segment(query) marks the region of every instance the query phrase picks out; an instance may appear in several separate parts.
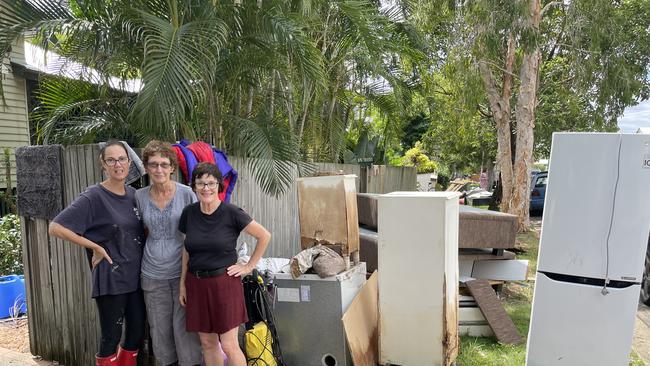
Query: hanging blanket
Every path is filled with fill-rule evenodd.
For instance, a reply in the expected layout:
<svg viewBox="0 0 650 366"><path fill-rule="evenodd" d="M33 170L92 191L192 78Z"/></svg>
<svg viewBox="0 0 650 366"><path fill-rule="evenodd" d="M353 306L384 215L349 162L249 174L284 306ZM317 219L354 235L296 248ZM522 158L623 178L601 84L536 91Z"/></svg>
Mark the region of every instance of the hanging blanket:
<svg viewBox="0 0 650 366"><path fill-rule="evenodd" d="M208 162L216 165L222 175L224 186L224 190L219 193L219 199L225 202L229 202L237 180L238 175L236 170L229 164L226 154L204 142L200 141L192 143L186 140L181 140L180 143L172 144L177 156L179 167L183 175L184 183L189 184L193 170L199 162Z"/></svg>

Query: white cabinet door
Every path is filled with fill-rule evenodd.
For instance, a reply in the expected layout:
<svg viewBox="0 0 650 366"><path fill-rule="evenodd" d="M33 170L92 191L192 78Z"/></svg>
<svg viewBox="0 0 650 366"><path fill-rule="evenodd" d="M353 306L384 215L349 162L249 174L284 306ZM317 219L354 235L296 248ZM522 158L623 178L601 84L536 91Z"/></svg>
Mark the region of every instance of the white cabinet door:
<svg viewBox="0 0 650 366"><path fill-rule="evenodd" d="M650 226L650 166L644 167L644 159L650 158L650 136L644 135L554 133L541 237L538 270L591 278L606 278L609 273L609 279L636 282L640 282L643 264L643 254L647 243Z"/></svg>
<svg viewBox="0 0 650 366"><path fill-rule="evenodd" d="M627 366L632 342L640 285L635 285L621 289L608 288L609 294L602 295L600 287L561 282L550 279L544 274L538 273L535 288L527 348L526 366L552 366L556 365L577 366Z"/></svg>

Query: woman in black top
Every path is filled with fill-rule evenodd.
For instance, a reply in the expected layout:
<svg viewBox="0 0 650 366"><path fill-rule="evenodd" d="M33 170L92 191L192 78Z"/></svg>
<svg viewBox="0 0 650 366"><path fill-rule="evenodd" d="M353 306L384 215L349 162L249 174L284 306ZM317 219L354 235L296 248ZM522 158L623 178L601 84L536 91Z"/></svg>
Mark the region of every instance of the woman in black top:
<svg viewBox="0 0 650 366"><path fill-rule="evenodd" d="M135 189L125 185L130 163L125 145L118 141L113 140L106 143L100 152L101 165L107 177L103 182L89 187L68 207L56 216L49 227L49 234L86 248L92 271L92 297L96 300L101 328L101 340L99 352L96 356L96 366L135 366L137 354L143 340L144 330L145 308L139 282L141 261L144 239L142 223L135 202ZM125 333L124 344L116 351L123 332L122 319L124 319Z"/></svg>
<svg viewBox="0 0 650 366"><path fill-rule="evenodd" d="M199 333L206 366L222 365L223 361L218 349L219 340L228 358L228 365L233 366L246 366L246 361L238 343L238 326L248 320L240 276L250 273L262 256L271 238L270 233L239 207L219 200L218 193L224 189L222 177L216 165L209 163L200 163L193 169L191 184L199 201L189 205L182 212L179 223L179 230L185 234L180 291L180 303L186 307L186 317L187 331ZM237 264L236 243L242 230L256 238L257 244L249 262L245 264Z"/></svg>

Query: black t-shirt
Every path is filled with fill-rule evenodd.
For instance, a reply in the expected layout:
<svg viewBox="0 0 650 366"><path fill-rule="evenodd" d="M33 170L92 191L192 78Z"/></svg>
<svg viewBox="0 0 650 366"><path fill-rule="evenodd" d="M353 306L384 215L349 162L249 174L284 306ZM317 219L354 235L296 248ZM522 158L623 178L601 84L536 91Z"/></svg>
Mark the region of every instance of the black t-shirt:
<svg viewBox="0 0 650 366"><path fill-rule="evenodd" d="M118 195L104 188L100 183L87 188L72 204L57 215L53 221L82 236L102 246L107 252L113 262L112 266L107 260L102 260L92 271L92 297L107 295L117 295L132 292L139 288L140 269L144 240L144 235L142 223L135 201L135 189L127 186L125 195ZM87 255L90 263L93 250L87 249Z"/></svg>
<svg viewBox="0 0 650 366"><path fill-rule="evenodd" d="M213 270L219 268L229 266L237 262L237 255L236 250L237 240L241 232L253 219L241 208L229 203L221 202L218 208L211 214L205 214L200 209L200 202L196 202L185 207L179 221L179 231L186 234L184 245L189 255L188 269L192 272L197 271Z"/></svg>

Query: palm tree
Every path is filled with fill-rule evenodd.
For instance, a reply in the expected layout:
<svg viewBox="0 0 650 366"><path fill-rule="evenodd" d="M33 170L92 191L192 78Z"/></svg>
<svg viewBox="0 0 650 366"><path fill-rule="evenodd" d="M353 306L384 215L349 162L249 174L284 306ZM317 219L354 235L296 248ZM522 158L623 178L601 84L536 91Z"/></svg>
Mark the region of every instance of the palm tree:
<svg viewBox="0 0 650 366"><path fill-rule="evenodd" d="M363 95L365 101L390 112L400 103L388 94L407 95L410 87L392 61L394 55L417 57L402 26L389 11L380 12L378 4L367 0L311 1L282 1L278 0L219 2L212 0L71 0L64 3L42 0L11 1L0 4L0 50L6 52L16 39L26 33L32 33L34 42L69 59L91 67L107 78L111 76L127 79L142 79L142 89L135 95L110 89L107 82L92 86L51 78L42 79L39 97L42 105L34 116L42 142L88 142L110 134L127 135L141 143L153 137L171 140L185 138L206 140L231 153L247 157L258 182L269 193L280 194L304 166L297 161L340 160L344 146L344 135L352 119L355 96ZM381 77L390 88L378 88L377 82L367 82Z"/></svg>

